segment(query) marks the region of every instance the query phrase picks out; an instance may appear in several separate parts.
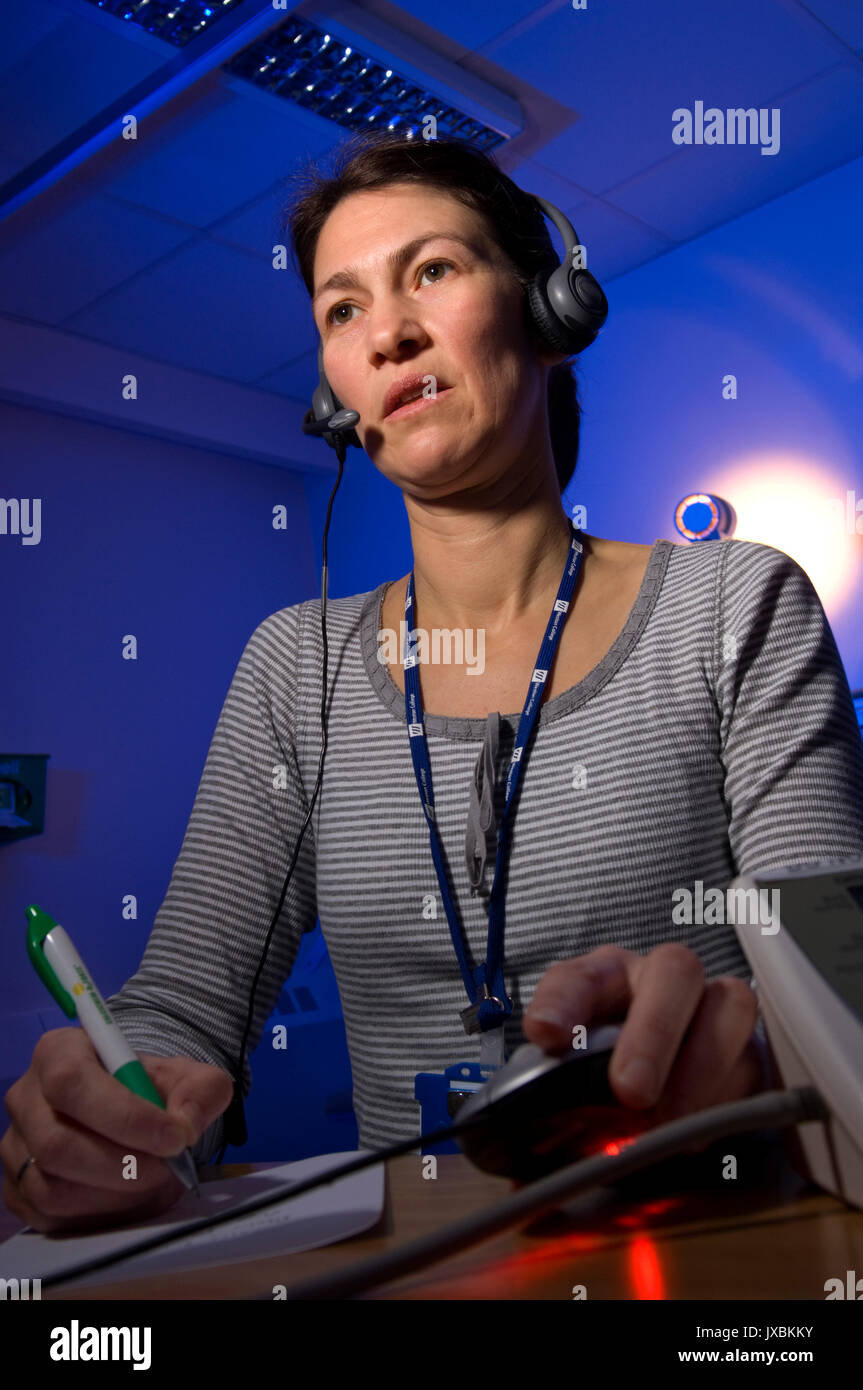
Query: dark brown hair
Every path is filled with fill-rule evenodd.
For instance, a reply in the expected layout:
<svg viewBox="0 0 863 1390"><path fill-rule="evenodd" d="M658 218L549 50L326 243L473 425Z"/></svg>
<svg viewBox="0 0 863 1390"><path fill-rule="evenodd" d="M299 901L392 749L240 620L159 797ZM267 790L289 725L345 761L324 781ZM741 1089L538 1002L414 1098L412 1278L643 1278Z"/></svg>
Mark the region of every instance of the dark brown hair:
<svg viewBox="0 0 863 1390"><path fill-rule="evenodd" d="M551 271L561 262L538 204L497 167L491 158L466 141L453 137L437 140L410 140L398 132L370 131L352 135L337 149L332 177L326 179L311 161L285 181L293 193L282 213L281 235L289 234L293 261L311 298L314 291L313 266L317 242L326 219L340 201L350 194L406 182L423 183L440 189L481 215L490 235L511 263L513 275L524 289L539 271ZM572 478L578 456L580 415L576 380L570 362L552 365L547 377L547 398L550 440L561 494ZM526 294L523 302L526 323L532 327Z"/></svg>

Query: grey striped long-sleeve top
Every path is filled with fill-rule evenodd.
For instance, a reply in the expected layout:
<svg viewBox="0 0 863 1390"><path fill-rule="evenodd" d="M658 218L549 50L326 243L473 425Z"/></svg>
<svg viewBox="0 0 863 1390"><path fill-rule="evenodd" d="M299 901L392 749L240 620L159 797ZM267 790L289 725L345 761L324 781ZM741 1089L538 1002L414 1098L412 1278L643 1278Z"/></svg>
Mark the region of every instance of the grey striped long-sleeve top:
<svg viewBox="0 0 863 1390"><path fill-rule="evenodd" d="M505 1029L508 1052L524 1040L520 1021L541 976L554 963L610 942L645 954L666 941L681 941L700 956L707 975L751 975L731 924L675 923L675 889L724 888L738 872L863 854L863 752L847 681L823 607L806 573L786 554L761 543L733 540L686 546L658 539L625 627L600 663L581 682L541 706L515 801L506 897L505 980L515 1010ZM305 933L320 919L340 992L350 1053L360 1147L378 1147L421 1132L414 1075L479 1058L479 1036L466 1037L459 1015L468 1002L446 918L410 753L403 697L378 653L384 583L371 592L327 602L329 737L322 784L259 982L249 1052L256 1046ZM137 972L109 1002L135 1047L161 1055L185 1055L235 1071L255 971L315 785L319 765L322 650L319 598L272 613L253 631L239 662L217 724L178 859ZM519 710L484 719L425 716L437 819L452 890L474 963L485 959L496 837ZM210 1158L223 1140L221 1118L195 1146L198 1160ZM487 844L475 839L479 798L494 805ZM484 756L495 750L495 788L483 774Z"/></svg>

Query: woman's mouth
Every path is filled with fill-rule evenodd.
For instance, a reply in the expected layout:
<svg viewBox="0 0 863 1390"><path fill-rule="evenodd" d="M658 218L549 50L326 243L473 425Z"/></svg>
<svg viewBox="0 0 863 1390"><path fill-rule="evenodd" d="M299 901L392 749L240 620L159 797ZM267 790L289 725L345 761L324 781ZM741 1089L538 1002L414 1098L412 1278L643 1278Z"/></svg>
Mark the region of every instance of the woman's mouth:
<svg viewBox="0 0 863 1390"><path fill-rule="evenodd" d="M429 396L421 396L411 401L391 412L385 417L387 421L410 416L418 413L428 407L432 406L449 395L454 388L445 388Z"/></svg>

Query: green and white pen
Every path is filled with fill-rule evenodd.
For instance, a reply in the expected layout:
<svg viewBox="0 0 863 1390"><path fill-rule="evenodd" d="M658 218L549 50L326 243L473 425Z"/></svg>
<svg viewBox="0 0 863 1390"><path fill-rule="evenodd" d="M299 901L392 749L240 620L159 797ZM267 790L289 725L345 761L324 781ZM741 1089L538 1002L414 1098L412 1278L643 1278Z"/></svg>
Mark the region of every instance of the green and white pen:
<svg viewBox="0 0 863 1390"><path fill-rule="evenodd" d="M56 1001L69 1018L77 1017L104 1066L127 1089L166 1110L165 1104L148 1073L119 1028L64 928L35 904L25 909L28 920L27 949L32 964ZM188 1146L182 1153L164 1160L187 1189L199 1195L195 1164Z"/></svg>

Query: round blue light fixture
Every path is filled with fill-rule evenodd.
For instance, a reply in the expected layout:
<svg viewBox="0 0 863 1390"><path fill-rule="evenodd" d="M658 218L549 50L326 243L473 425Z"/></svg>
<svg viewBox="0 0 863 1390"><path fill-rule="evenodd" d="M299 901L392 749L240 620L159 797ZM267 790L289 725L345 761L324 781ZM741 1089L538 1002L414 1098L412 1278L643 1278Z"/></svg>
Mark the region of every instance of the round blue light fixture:
<svg viewBox="0 0 863 1390"><path fill-rule="evenodd" d="M724 499L714 495L699 493L687 495L677 503L674 513L674 522L677 530L687 540L693 542L729 538L736 528L737 516L731 504Z"/></svg>

